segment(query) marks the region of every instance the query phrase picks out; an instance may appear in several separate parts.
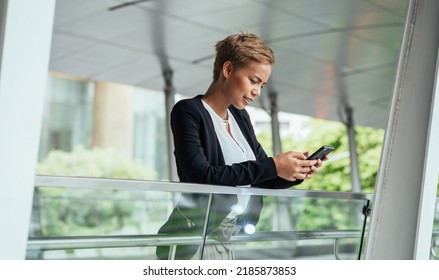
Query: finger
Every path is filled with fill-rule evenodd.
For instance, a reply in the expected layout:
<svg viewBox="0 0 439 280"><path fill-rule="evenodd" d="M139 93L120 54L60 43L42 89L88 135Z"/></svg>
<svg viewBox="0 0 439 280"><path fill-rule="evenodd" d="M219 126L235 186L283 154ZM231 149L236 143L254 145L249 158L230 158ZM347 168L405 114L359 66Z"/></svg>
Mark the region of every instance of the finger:
<svg viewBox="0 0 439 280"><path fill-rule="evenodd" d="M317 172L318 171L311 171L307 173L305 173L311 176L315 175ZM308 176L308 178L309 178L309 177Z"/></svg>
<svg viewBox="0 0 439 280"><path fill-rule="evenodd" d="M306 160L307 156L304 155L304 153L293 151L291 151L290 156L292 156L294 158L302 160Z"/></svg>
<svg viewBox="0 0 439 280"><path fill-rule="evenodd" d="M302 169L302 173L306 173L313 172L315 170L316 170L318 169L314 166L309 166L311 167L306 167Z"/></svg>
<svg viewBox="0 0 439 280"><path fill-rule="evenodd" d="M299 162L299 165L303 167L308 167L315 166L317 164L317 160L303 160Z"/></svg>
<svg viewBox="0 0 439 280"><path fill-rule="evenodd" d="M295 177L300 180L303 180L307 178L307 173L297 173Z"/></svg>
<svg viewBox="0 0 439 280"><path fill-rule="evenodd" d="M304 172L301 172L305 174L313 172L313 171L312 167L306 167L308 168L304 168Z"/></svg>
<svg viewBox="0 0 439 280"><path fill-rule="evenodd" d="M300 180L303 180L308 179L314 176L314 173L300 173L296 175L296 178Z"/></svg>

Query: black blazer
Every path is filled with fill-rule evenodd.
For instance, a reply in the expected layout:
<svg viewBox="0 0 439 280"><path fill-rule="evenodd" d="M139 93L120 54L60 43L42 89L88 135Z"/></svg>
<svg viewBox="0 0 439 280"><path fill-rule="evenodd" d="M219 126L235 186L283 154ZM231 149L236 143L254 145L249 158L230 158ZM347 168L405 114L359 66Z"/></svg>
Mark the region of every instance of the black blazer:
<svg viewBox="0 0 439 280"><path fill-rule="evenodd" d="M231 166L225 165L222 151L215 132L214 126L209 113L204 107L201 100L202 94L192 98L179 101L173 108L171 114L171 126L175 148L174 154L176 159L177 171L181 182L221 185L229 186L248 185L254 187L275 189L288 188L303 181L300 180L292 182L278 177L273 158L268 157L256 138L248 112L231 106L229 108L255 155L256 160L232 164ZM203 194L183 194L179 203L159 232L168 235L201 235L205 218L208 196ZM231 208L237 201L236 195L217 195L213 196L208 226L208 232L213 231L228 214ZM246 210L238 218L238 223L244 226L249 223L256 225L262 206L262 196L252 196ZM199 246L177 246L176 259L190 259ZM169 247L160 246L157 250L157 254L160 259L167 259Z"/></svg>

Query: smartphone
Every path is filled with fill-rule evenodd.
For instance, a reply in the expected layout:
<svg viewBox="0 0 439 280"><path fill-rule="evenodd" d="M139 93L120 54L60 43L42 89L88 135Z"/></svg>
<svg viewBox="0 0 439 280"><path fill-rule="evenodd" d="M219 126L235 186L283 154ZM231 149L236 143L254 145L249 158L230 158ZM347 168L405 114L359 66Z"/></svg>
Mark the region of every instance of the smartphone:
<svg viewBox="0 0 439 280"><path fill-rule="evenodd" d="M309 160L322 159L327 155L333 151L335 149L331 146L327 146L325 145L321 147L315 152L307 158Z"/></svg>

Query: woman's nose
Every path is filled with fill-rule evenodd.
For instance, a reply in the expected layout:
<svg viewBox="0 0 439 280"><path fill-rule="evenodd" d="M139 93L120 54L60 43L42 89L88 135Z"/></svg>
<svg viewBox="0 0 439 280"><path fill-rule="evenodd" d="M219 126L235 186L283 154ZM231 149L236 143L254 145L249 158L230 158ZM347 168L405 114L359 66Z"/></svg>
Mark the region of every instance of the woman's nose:
<svg viewBox="0 0 439 280"><path fill-rule="evenodd" d="M252 95L257 97L260 96L261 92L261 87L256 87L258 88L254 88L251 93L252 93Z"/></svg>

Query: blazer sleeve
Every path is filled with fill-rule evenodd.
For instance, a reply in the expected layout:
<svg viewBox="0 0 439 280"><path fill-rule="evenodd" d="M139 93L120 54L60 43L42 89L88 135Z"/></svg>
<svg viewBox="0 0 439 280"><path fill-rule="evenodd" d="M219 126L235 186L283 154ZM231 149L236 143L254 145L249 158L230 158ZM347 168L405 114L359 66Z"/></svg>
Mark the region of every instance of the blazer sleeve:
<svg viewBox="0 0 439 280"><path fill-rule="evenodd" d="M247 133L251 144L254 145L255 156L257 160L267 159L267 158L271 160L271 163L275 170L275 165L274 161L272 157L268 157L266 153L257 139L252 125L251 124L250 116L246 110L242 110L244 122L246 123L246 128L248 129ZM252 185L254 187L274 189L280 189L289 188L295 185L297 185L303 182L303 180L289 181L278 176L276 171L276 176L270 179L258 182Z"/></svg>
<svg viewBox="0 0 439 280"><path fill-rule="evenodd" d="M252 185L261 182L267 182L267 186L271 186L270 181L277 178L276 169L272 158L265 157L259 157L258 160L241 162L232 165L218 164L218 162L224 162L221 150L212 126L212 131L208 127L208 122L197 107L188 102L178 102L174 107L171 113L171 128L173 133L175 149L175 154L178 172L181 181L206 184L212 184L232 186L247 185Z"/></svg>
<svg viewBox="0 0 439 280"><path fill-rule="evenodd" d="M289 188L295 185L297 185L303 182L303 180L290 181L282 178L276 175L276 177L271 179L260 182L255 183L253 187L265 188L274 189L282 189ZM257 142L257 154L256 158L258 159L263 158L267 158L267 156L265 152L261 146L259 142ZM268 158L272 160L274 167L275 167L274 161L272 157Z"/></svg>

